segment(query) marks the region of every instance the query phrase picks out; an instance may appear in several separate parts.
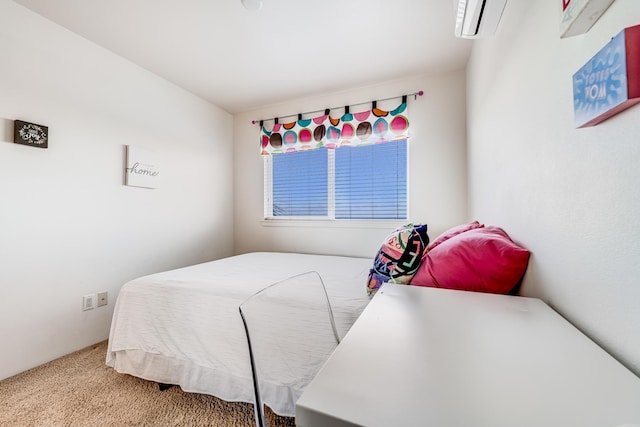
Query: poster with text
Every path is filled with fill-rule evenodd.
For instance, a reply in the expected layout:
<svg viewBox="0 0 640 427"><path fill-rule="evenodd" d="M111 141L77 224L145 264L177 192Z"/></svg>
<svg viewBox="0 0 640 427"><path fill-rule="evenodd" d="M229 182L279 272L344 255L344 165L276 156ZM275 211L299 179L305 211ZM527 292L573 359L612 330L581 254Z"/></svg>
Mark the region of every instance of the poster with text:
<svg viewBox="0 0 640 427"><path fill-rule="evenodd" d="M125 184L129 186L133 186L153 189L157 187L158 178L160 173L156 161L155 154L149 150L130 145L127 146L125 178Z"/></svg>

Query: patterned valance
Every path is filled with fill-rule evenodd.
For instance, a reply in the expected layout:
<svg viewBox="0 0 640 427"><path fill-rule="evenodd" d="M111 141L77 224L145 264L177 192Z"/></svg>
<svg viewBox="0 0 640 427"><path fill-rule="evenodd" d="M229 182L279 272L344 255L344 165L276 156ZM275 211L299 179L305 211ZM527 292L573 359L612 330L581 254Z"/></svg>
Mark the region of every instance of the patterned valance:
<svg viewBox="0 0 640 427"><path fill-rule="evenodd" d="M333 118L328 113L311 119L299 119L293 122L281 124L276 121L271 130L267 130L263 124L261 128L261 154L265 155L296 152L324 147L332 149L344 146L359 146L404 139L408 138L409 122L406 112L407 108L406 102L402 102L397 108L391 111L385 111L378 108L374 105L370 110L351 114L346 106L345 113L339 118Z"/></svg>

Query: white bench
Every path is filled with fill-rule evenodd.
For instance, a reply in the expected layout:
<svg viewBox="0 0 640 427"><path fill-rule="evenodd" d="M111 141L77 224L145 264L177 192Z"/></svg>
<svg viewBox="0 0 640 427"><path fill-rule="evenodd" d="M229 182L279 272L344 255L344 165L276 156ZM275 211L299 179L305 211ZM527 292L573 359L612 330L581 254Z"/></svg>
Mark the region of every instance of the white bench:
<svg viewBox="0 0 640 427"><path fill-rule="evenodd" d="M567 427L618 427L624 425L640 425L640 379L539 299L408 286L384 284L297 403L296 424L301 427L324 426L382 426Z"/></svg>

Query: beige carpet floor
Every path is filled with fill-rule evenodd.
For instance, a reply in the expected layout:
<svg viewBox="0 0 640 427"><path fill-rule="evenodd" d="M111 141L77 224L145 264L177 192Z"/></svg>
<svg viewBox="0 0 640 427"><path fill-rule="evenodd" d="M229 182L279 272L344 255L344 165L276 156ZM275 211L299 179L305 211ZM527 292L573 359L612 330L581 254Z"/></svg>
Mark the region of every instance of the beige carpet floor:
<svg viewBox="0 0 640 427"><path fill-rule="evenodd" d="M177 386L161 392L157 384L134 377L118 373L105 365L107 342L102 342L0 382L0 426L81 426L85 427L106 426L255 426L253 405L244 403L229 403L211 396L184 392ZM270 426L282 427L295 425L293 418L279 417L267 409L266 414Z"/></svg>

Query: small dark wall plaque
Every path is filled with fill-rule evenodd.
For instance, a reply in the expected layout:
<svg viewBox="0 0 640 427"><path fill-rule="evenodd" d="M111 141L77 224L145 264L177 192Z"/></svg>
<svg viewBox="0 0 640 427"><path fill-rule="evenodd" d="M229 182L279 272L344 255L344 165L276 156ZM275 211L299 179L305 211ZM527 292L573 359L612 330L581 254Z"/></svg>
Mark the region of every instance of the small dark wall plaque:
<svg viewBox="0 0 640 427"><path fill-rule="evenodd" d="M48 127L15 119L14 126L14 143L43 148L48 148Z"/></svg>

